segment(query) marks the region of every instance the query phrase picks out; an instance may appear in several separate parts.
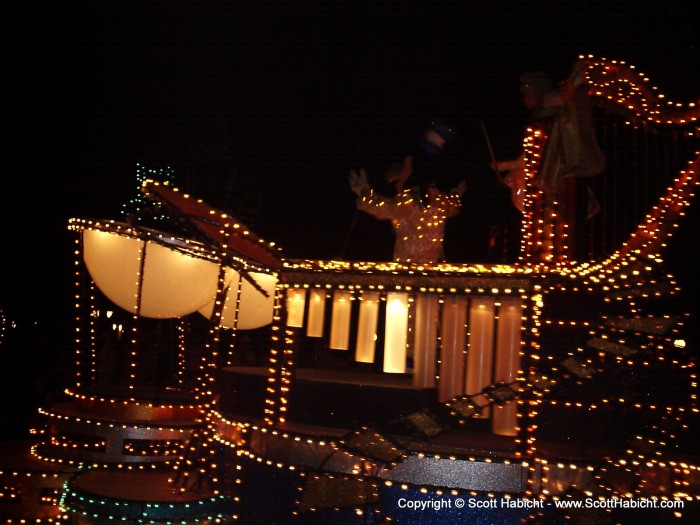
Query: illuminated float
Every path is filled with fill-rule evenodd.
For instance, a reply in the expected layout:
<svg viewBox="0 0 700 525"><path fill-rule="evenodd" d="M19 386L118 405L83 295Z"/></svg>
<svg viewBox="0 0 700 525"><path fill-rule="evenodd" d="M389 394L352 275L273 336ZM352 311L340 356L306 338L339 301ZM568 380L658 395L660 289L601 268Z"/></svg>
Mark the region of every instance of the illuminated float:
<svg viewBox="0 0 700 525"><path fill-rule="evenodd" d="M618 132L673 139L673 150L652 151L645 179L611 161L606 184L655 185L633 225L625 218L591 233L597 252L589 261L575 261L565 251L567 227L557 209L533 184L547 136L532 127L523 141L526 162L522 257L517 264L414 264L283 259L277 250L230 217L164 183L145 180L142 193L164 207L183 231L174 236L118 223L72 220L69 227L82 235L79 252L91 281L79 306L88 310L99 291L129 313L134 327L143 321L138 312L160 318L156 299L173 294L172 286L147 283L151 250L158 260L177 260L163 274L197 265L195 290L184 289L181 305L166 300L167 315L183 316L176 321L206 322L196 353L181 360L194 377L180 385L191 392L192 403L176 410L192 410L193 431L158 462L153 441L144 447L144 463L155 472L125 471L124 453L101 463L82 451L73 456L92 469L70 480L61 505L81 523L108 523L131 519L156 523L432 523L461 522L566 523L573 519L626 521L616 510L561 511L552 502L635 498L690 503L700 498L699 468L689 442L698 419L695 356L682 339L688 316L674 302L681 289L664 267L663 251L696 191L700 164L697 105L667 104L634 69L622 62L581 58L592 101ZM143 407L139 398L137 355L133 355L124 404L79 392L90 390L93 352L81 329L75 410L98 411L122 423L142 415L149 430L164 406ZM263 334L255 349L266 353L266 364L235 363L241 329ZM125 246L126 265L93 253L92 237L105 230ZM61 430L50 438L79 450L83 441L71 438L78 417L50 408ZM660 514L646 508L649 519L686 520L693 512L677 508ZM112 486L128 484L130 475L152 490L139 495ZM183 322L181 355L192 353L191 327ZM443 506L439 512L417 512L400 501ZM155 289L157 298L139 301L139 293ZM602 202L603 209L613 213L613 201ZM132 327L129 337L135 342L140 334Z"/></svg>

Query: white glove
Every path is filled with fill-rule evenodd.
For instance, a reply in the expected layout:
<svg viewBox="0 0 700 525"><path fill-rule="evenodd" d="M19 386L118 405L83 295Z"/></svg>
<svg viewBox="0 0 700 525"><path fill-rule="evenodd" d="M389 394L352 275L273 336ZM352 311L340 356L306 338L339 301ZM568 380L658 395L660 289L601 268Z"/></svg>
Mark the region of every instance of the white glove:
<svg viewBox="0 0 700 525"><path fill-rule="evenodd" d="M365 169L360 169L359 173L354 170L350 170L349 181L351 189L357 196L361 196L369 189L369 185L367 181L367 177Z"/></svg>
<svg viewBox="0 0 700 525"><path fill-rule="evenodd" d="M465 192L467 187L466 182L467 181L461 180L456 187L451 190L451 193L456 193L461 197Z"/></svg>

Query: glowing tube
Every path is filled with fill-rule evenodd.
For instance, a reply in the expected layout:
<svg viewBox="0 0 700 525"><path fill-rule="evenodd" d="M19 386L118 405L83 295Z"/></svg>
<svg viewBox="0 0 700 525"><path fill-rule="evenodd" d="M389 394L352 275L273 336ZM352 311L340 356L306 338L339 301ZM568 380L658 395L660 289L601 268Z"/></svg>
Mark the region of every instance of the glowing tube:
<svg viewBox="0 0 700 525"><path fill-rule="evenodd" d="M516 380L520 366L521 333L522 319L522 309L521 298L506 298L501 300L497 330L494 382L504 382L509 384ZM495 407L493 414L492 427L493 433L506 436L517 436L517 401L510 401L503 405Z"/></svg>
<svg viewBox="0 0 700 525"><path fill-rule="evenodd" d="M333 297L329 348L339 350L347 350L349 347L349 339L351 312L351 304L352 292L345 290L334 290Z"/></svg>
<svg viewBox="0 0 700 525"><path fill-rule="evenodd" d="M467 355L467 367L465 393L470 395L480 392L492 383L492 376L495 310L495 297L481 297L477 296L472 298L469 313L469 347ZM488 404L488 400L483 396L479 395L474 397L473 401L480 405ZM489 417L489 411L487 407L481 413L481 417Z"/></svg>
<svg viewBox="0 0 700 525"><path fill-rule="evenodd" d="M324 322L326 295L325 291L316 289L312 289L310 292L307 325L307 336L312 337L323 337Z"/></svg>
<svg viewBox="0 0 700 525"><path fill-rule="evenodd" d="M438 387L438 397L440 402L446 401L456 396L464 394L464 355L466 331L466 296L447 296L443 305L442 331L443 330L440 367L440 377Z"/></svg>
<svg viewBox="0 0 700 525"><path fill-rule="evenodd" d="M407 338L408 322L408 294L404 293L391 292L387 294L386 303L386 320L383 371L387 373L406 373Z"/></svg>
<svg viewBox="0 0 700 525"><path fill-rule="evenodd" d="M414 386L430 388L435 387L437 331L439 305L437 296L430 294L419 294L416 300L415 329L414 336L414 361L413 382Z"/></svg>
<svg viewBox="0 0 700 525"><path fill-rule="evenodd" d="M377 327L379 307L379 292L363 292L360 304L355 357L356 362L369 363L373 363L375 358L375 351L377 336Z"/></svg>
<svg viewBox="0 0 700 525"><path fill-rule="evenodd" d="M289 288L287 291L287 299L286 303L287 313L287 318L286 325L292 327L303 327L305 303L306 301L306 290L298 288Z"/></svg>

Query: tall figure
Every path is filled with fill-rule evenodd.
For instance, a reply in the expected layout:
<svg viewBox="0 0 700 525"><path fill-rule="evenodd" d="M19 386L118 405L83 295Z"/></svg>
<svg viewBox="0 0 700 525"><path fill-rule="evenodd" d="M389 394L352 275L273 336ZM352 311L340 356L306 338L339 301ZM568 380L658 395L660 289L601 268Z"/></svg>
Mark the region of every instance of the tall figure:
<svg viewBox="0 0 700 525"><path fill-rule="evenodd" d="M589 181L605 169L606 159L597 142L587 86L578 62L571 74L562 84L555 88L547 74L539 71L524 72L520 78L520 92L526 107L532 111L533 125L544 144L539 160L529 165L534 174L534 180L526 181L524 176L526 161L523 155L513 161L496 162L494 168L507 172L506 178L513 186L514 195L520 196L514 203L522 211L526 211L524 197L528 198L531 207L529 221L538 228L538 236L531 235L522 251L526 259L545 262L559 262L586 257L586 224L600 209Z"/></svg>

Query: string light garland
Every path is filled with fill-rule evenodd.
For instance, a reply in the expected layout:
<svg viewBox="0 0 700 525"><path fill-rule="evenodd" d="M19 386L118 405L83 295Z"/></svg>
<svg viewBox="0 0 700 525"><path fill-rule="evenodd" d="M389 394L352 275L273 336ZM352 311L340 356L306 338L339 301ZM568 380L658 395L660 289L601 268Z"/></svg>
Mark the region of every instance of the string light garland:
<svg viewBox="0 0 700 525"><path fill-rule="evenodd" d="M141 191L141 188L147 180L153 179L161 181L165 183L173 183L175 179L174 169L170 167L160 168L147 168L144 164L136 163L136 176L137 190L134 197L133 197L122 205L122 214L125 218L129 218L137 222L143 219L146 214L157 221L164 221L168 219L168 215L160 211L154 210L153 202L147 199Z"/></svg>

